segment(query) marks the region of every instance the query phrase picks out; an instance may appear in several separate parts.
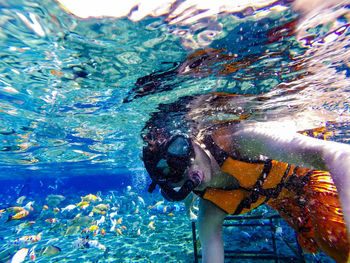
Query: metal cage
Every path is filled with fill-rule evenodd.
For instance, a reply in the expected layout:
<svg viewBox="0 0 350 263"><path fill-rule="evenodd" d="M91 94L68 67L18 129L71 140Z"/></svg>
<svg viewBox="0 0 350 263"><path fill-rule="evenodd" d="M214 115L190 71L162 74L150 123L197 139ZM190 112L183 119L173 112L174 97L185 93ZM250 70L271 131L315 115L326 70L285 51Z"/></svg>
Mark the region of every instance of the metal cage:
<svg viewBox="0 0 350 263"><path fill-rule="evenodd" d="M305 263L305 260L303 252L297 241L296 234L292 235L293 239L295 239L291 243L282 238L277 239L280 242L284 242L290 251L290 255L282 254L277 243L276 225L280 225L277 223L282 223L283 219L278 215L266 216L227 216L223 225L223 233L227 228L238 227L242 232L244 228L252 230L257 228L264 229L264 234L270 248L257 250L229 249L225 248L225 263L227 258L233 260L231 262L240 262L243 260L249 260L269 262L296 262ZM202 256L199 252L197 246L196 223L192 221L193 248L194 252L194 262L198 263ZM248 233L246 238L249 239L249 235Z"/></svg>

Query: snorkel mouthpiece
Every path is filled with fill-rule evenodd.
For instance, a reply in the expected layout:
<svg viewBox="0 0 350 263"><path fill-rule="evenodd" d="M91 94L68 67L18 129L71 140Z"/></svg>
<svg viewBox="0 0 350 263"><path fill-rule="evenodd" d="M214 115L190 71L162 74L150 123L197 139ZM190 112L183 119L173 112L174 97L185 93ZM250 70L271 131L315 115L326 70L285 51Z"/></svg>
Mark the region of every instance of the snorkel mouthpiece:
<svg viewBox="0 0 350 263"><path fill-rule="evenodd" d="M201 171L197 170L194 170L190 172L189 175L190 180L195 184L195 188L196 187L200 184L203 179L203 173Z"/></svg>
<svg viewBox="0 0 350 263"><path fill-rule="evenodd" d="M189 175L189 179L183 184L179 191L174 190L174 189L167 184L164 184L160 185L160 186L162 190L161 192L164 198L169 201L181 201L185 199L187 195L197 187L201 182L203 178L203 172L199 171L194 170L196 171L191 171Z"/></svg>

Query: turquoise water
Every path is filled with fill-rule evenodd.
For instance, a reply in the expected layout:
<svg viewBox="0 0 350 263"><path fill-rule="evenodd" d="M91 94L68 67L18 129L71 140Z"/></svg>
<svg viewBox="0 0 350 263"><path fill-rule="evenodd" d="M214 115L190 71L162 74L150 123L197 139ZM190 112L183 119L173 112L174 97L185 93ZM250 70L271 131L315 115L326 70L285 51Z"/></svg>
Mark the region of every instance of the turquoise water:
<svg viewBox="0 0 350 263"><path fill-rule="evenodd" d="M186 2L178 2L165 12L146 13L146 6L130 7L125 13L102 18L82 18L67 11L56 1L10 1L1 1L0 25L0 209L16 206L23 206L34 201L33 208L23 219L6 222L11 212L2 213L0 231L0 262L6 262L21 248L35 248L37 262L77 261L82 262L191 262L193 258L191 223L185 216L183 204L171 204L164 201L159 193L150 195L146 192L149 180L141 159L143 142L140 135L146 123L155 112L162 111L181 97L205 95L214 92L260 95L267 99L256 102L248 101L250 113L258 109L264 113L255 115L253 120L282 119L296 113L305 121L299 122L300 130L327 125L334 133L332 140L348 143L350 136L348 123L350 111L349 94L348 5L321 8L315 14L308 10L294 10L291 1L267 1L219 11L213 7L205 16L202 9L191 6L180 14L176 13ZM74 219L89 215L97 204L109 205L107 209L95 212L91 218L98 221L104 216L105 222L100 223L98 231L81 232L97 222L83 222L75 223ZM88 235L106 248L73 248L74 242ZM84 209L77 207L70 211L62 209L71 204L77 205L89 193L102 198ZM42 234L41 241L20 245L12 243L19 237ZM332 262L322 254L305 256L308 262ZM225 120L231 117L220 108L214 110L214 118ZM211 56L202 59L195 51L212 49ZM174 126L178 125L185 112L180 110L174 116ZM44 250L51 245L61 249L54 256ZM259 248L266 237L257 235L253 247ZM282 221L283 233L292 240L293 234ZM264 207L255 213L274 213ZM121 223L111 230L114 221L121 219ZM197 54L198 61L189 59L192 54ZM244 230L242 238L253 235ZM56 217L57 223L44 221ZM29 226L20 225L31 221L36 222ZM151 87L151 92L144 92L146 87ZM190 62L197 62L196 66L190 67ZM152 208L159 200L164 202ZM339 125L327 123L335 120ZM239 246L235 240L232 246ZM151 74L152 80L145 78ZM106 233L101 235L102 227Z"/></svg>

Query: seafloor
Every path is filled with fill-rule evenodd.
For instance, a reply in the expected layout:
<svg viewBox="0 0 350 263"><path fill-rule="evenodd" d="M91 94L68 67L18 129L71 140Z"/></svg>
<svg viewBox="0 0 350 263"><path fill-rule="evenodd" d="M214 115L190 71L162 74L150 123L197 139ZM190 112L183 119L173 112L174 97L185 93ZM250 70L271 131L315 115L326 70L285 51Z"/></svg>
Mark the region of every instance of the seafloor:
<svg viewBox="0 0 350 263"><path fill-rule="evenodd" d="M79 193L63 195L49 195L42 198L21 197L0 213L0 237L1 241L0 250L0 262L9 262L20 249L27 248L28 252L24 262L169 262L194 262L193 243L191 222L187 217L182 203L168 203L162 199L160 195L147 195L142 197L129 188L125 191L113 191L93 193ZM261 226L249 226L252 221L246 220L234 221L244 225L236 227L225 227L224 232L226 249L244 251L260 251L254 257L247 260L227 258L225 262L289 262L298 258L298 250L293 232L282 219L273 219L273 227L265 227L266 221L260 219ZM334 262L323 254L312 255L303 253L305 262ZM286 260L268 260L258 256L272 250L277 256L290 258ZM267 218L275 213L264 206L249 216L262 215ZM17 211L23 211L23 206L30 214L15 220ZM273 250L272 236L274 234L276 250ZM86 196L86 201L82 202L81 196ZM200 242L196 241L200 253Z"/></svg>

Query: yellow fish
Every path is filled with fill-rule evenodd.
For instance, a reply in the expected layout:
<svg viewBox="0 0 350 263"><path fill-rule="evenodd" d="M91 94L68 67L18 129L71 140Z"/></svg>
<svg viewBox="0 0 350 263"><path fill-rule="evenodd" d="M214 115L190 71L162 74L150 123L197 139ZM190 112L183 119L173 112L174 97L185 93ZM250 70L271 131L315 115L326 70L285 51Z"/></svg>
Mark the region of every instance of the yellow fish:
<svg viewBox="0 0 350 263"><path fill-rule="evenodd" d="M88 231L92 232L97 230L98 228L99 230L99 226L95 225L91 226L88 228Z"/></svg>
<svg viewBox="0 0 350 263"><path fill-rule="evenodd" d="M122 218L119 218L117 222L117 224L121 224L122 220Z"/></svg>
<svg viewBox="0 0 350 263"><path fill-rule="evenodd" d="M93 207L99 210L105 210L109 209L109 205L103 204L99 204Z"/></svg>
<svg viewBox="0 0 350 263"><path fill-rule="evenodd" d="M155 229L154 225L154 221L151 221L148 225L149 228L153 230Z"/></svg>
<svg viewBox="0 0 350 263"><path fill-rule="evenodd" d="M122 235L122 233L120 229L118 228L117 227L116 232L120 235Z"/></svg>
<svg viewBox="0 0 350 263"><path fill-rule="evenodd" d="M76 205L81 208L89 206L89 203L86 201L82 201Z"/></svg>
<svg viewBox="0 0 350 263"><path fill-rule="evenodd" d="M99 199L98 197L92 194L88 194L90 195L87 195L83 197L81 197L82 201L93 202Z"/></svg>
<svg viewBox="0 0 350 263"><path fill-rule="evenodd" d="M28 215L29 213L28 211L22 208L22 210L18 212L14 215L13 216L9 216L6 222L14 220L17 220L22 218Z"/></svg>

